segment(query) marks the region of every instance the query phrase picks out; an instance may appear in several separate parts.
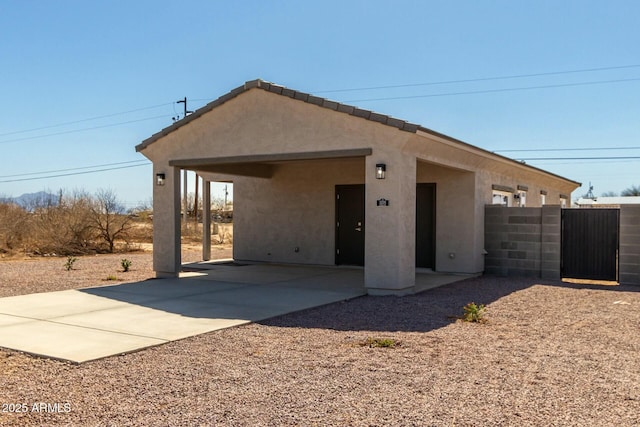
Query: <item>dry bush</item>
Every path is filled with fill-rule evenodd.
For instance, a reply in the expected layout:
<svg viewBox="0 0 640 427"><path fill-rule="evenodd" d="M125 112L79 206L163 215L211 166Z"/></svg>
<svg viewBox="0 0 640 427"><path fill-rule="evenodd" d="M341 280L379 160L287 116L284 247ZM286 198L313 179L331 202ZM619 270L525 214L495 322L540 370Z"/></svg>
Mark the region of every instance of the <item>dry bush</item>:
<svg viewBox="0 0 640 427"><path fill-rule="evenodd" d="M133 221L133 216L126 213L124 208L111 190L99 190L94 197L83 191L76 191L65 197L61 192L57 202L50 200L36 201L26 208L8 202L0 203L0 251L15 253L19 248L26 253L44 255L58 255L65 256L101 252L114 252L122 242L123 250L136 250L129 240L129 234Z"/></svg>
<svg viewBox="0 0 640 427"><path fill-rule="evenodd" d="M132 227L132 222L133 216L126 213L124 207L118 200L115 194L112 190L106 190L102 189L97 192L95 197L90 205L90 216L91 226L99 242L102 242L101 246L106 248L106 252L114 253L115 245L117 240L124 240L128 245L129 231Z"/></svg>
<svg viewBox="0 0 640 427"><path fill-rule="evenodd" d="M142 216L132 218L131 227L128 232L128 235L131 242L142 243L153 243L153 225L151 220L148 215Z"/></svg>
<svg viewBox="0 0 640 427"><path fill-rule="evenodd" d="M15 204L8 202L0 203L0 253L13 252L24 247L29 238L30 228L29 222L30 220L29 213L21 207Z"/></svg>
<svg viewBox="0 0 640 427"><path fill-rule="evenodd" d="M91 221L91 197L85 193L77 192L68 197L61 197L58 206L48 206L36 207L32 213L32 238L31 249L34 253L41 254L74 255L73 254L89 253L94 251L92 226Z"/></svg>

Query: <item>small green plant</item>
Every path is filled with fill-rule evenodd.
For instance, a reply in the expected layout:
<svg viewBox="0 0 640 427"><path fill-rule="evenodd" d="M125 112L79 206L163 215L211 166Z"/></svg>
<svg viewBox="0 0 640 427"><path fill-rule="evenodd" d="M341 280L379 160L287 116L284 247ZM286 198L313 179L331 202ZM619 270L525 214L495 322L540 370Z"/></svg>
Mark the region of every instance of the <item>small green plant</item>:
<svg viewBox="0 0 640 427"><path fill-rule="evenodd" d="M108 276L107 276L106 280L109 281L116 281L119 279L114 275L110 275Z"/></svg>
<svg viewBox="0 0 640 427"><path fill-rule="evenodd" d="M484 304L477 305L475 302L470 302L463 307L463 315L462 319L467 322L482 323L486 322L486 318L484 317L487 311L487 309Z"/></svg>
<svg viewBox="0 0 640 427"><path fill-rule="evenodd" d="M121 266L124 272L128 272L129 271L132 264L132 261L125 258L121 260Z"/></svg>
<svg viewBox="0 0 640 427"><path fill-rule="evenodd" d="M362 346L367 346L371 348L375 348L379 347L386 348L393 348L400 344L399 342L393 339L387 338L367 338L362 344Z"/></svg>
<svg viewBox="0 0 640 427"><path fill-rule="evenodd" d="M68 256L64 266L67 272L73 269L74 265L77 260L77 258L72 256Z"/></svg>

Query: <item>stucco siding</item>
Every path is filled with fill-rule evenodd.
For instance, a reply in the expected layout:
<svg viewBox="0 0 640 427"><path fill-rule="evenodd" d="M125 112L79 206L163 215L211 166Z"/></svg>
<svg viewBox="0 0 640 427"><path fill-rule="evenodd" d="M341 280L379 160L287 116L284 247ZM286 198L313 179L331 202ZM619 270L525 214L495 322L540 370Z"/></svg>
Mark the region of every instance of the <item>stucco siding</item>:
<svg viewBox="0 0 640 427"><path fill-rule="evenodd" d="M475 239L475 235L483 233L482 229L478 229L474 219L475 207L475 182L474 173L444 167L426 162L418 162L417 183L436 183L436 270L443 272L455 272L474 273L482 271L482 267L478 267L478 254L474 245L470 245L470 239Z"/></svg>
<svg viewBox="0 0 640 427"><path fill-rule="evenodd" d="M171 160L264 154L275 154L291 152L320 151L365 148L385 144L401 145L411 134L383 125L310 104L279 96L260 90L254 90L245 93L169 134L146 148L143 153L153 160Z"/></svg>
<svg viewBox="0 0 640 427"><path fill-rule="evenodd" d="M156 173L165 173L165 184L161 186L153 185L153 237L154 249L153 266L154 270L159 277L178 275L181 261L180 243L181 239L180 230L180 169L167 167L162 165L154 164L154 178Z"/></svg>
<svg viewBox="0 0 640 427"><path fill-rule="evenodd" d="M234 178L234 258L239 260L331 265L335 264L335 185L364 183L364 158L326 161L311 161L287 163L278 165L272 179L248 178Z"/></svg>
<svg viewBox="0 0 640 427"><path fill-rule="evenodd" d="M415 286L415 259L416 165L415 156L387 145L377 148L372 155L366 158L366 186L365 209L366 224L365 243L365 282L370 289L382 289L400 292ZM386 179L375 179L375 166L378 162L387 164ZM388 206L377 206L377 200L386 199L390 202Z"/></svg>
<svg viewBox="0 0 640 427"><path fill-rule="evenodd" d="M511 174L499 173L490 169L479 171L478 188L478 200L481 205L492 203L492 186L497 185L511 188L517 192L519 186L527 187L526 207L541 207L541 191L546 191L545 204L554 205L560 205L560 194L570 195L575 187L557 179L552 179L539 174L535 174L525 171L517 171Z"/></svg>

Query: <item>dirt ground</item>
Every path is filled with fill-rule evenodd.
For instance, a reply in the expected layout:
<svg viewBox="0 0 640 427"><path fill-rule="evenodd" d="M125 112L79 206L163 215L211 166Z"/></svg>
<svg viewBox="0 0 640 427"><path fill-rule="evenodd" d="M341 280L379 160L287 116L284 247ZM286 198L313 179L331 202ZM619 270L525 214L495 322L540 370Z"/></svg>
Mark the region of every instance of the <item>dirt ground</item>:
<svg viewBox="0 0 640 427"><path fill-rule="evenodd" d="M363 297L275 318L259 323L218 331L133 353L77 365L0 349L0 426L192 426L196 425L263 426L584 426L639 426L640 418L640 287L604 286L485 276L466 280L412 296L402 297ZM61 258L0 262L0 296L97 285L108 275L114 274L122 281L138 281L152 274L150 253L128 254L133 263L133 272L119 273L120 256L80 257L75 271L64 271ZM465 304L472 301L488 305L487 323L473 324L456 320ZM372 347L365 344L375 338L394 340L395 347ZM198 252L186 249L185 258L198 256Z"/></svg>

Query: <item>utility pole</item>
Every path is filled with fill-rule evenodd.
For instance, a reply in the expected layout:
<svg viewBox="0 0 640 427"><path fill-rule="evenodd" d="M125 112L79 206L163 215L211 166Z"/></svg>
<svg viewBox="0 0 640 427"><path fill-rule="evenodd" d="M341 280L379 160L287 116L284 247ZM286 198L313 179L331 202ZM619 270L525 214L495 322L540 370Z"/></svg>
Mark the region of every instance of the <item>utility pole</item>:
<svg viewBox="0 0 640 427"><path fill-rule="evenodd" d="M185 168L183 171L183 216L184 226L187 227L188 225L188 201L187 174L188 172ZM189 114L193 112L188 110L187 105L187 97L185 97L181 100L176 101L177 104L182 103L184 104L184 119Z"/></svg>
<svg viewBox="0 0 640 427"><path fill-rule="evenodd" d="M595 199L595 197L593 193L593 188L594 188L591 184L591 182L589 182L589 189L586 195L585 194L585 198L594 199Z"/></svg>
<svg viewBox="0 0 640 427"><path fill-rule="evenodd" d="M193 111L189 111L187 108L187 98L185 97L181 100L176 101L176 103L183 103L184 105L184 114L183 118L186 118L187 115L193 113Z"/></svg>
<svg viewBox="0 0 640 427"><path fill-rule="evenodd" d="M226 211L227 203L227 195L228 197L227 185L225 185L225 190L224 201L223 212Z"/></svg>

